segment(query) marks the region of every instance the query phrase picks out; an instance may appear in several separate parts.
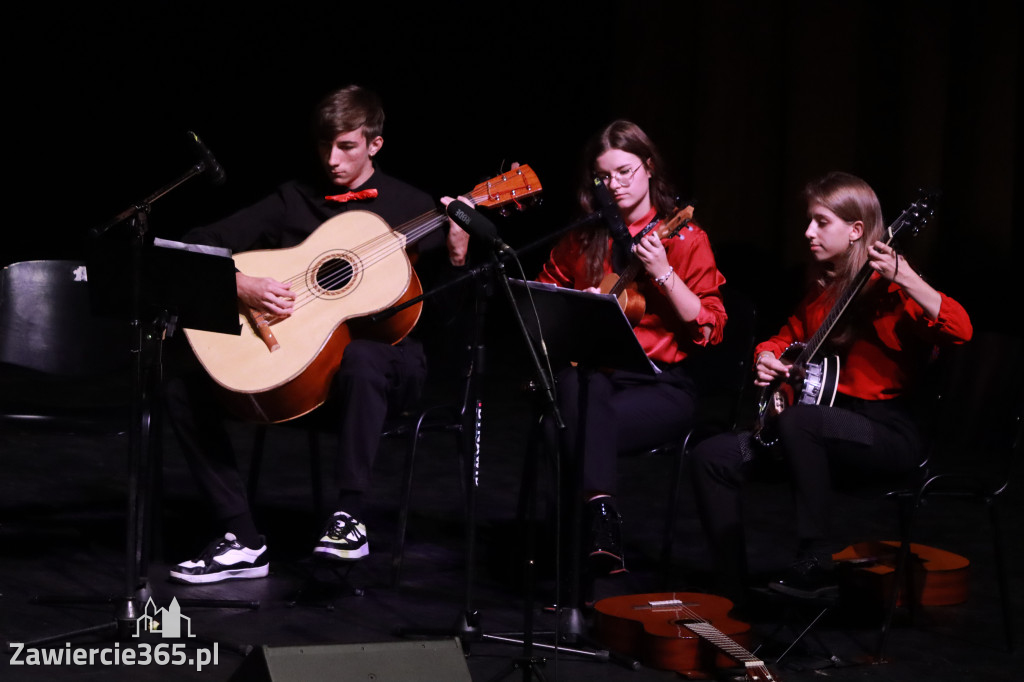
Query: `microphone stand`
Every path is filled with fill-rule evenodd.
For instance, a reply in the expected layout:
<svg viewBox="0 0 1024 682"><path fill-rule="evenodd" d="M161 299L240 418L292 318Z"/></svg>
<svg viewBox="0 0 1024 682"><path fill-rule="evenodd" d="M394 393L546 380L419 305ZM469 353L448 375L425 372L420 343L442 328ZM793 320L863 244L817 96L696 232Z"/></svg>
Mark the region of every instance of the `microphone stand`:
<svg viewBox="0 0 1024 682"><path fill-rule="evenodd" d="M37 645L95 634L112 634L121 642L137 636L139 618L145 615L144 608L153 597L148 577L148 557L151 518L150 499L155 474L150 457L153 416L152 392L154 388L153 375L159 382L162 341L166 336L170 314L162 310L152 330L147 332L142 320L144 299L143 283L145 238L148 231L148 217L154 202L194 177L209 170L206 161L194 165L180 176L141 201L122 211L106 223L88 231L92 237L99 238L115 226L127 221L129 233L129 265L130 287L129 308L131 377L126 546L126 563L123 592L117 597L93 598L38 596L31 601L38 604L115 603L114 621L36 640L26 645ZM180 606L209 606L256 609L259 601L178 599ZM228 647L246 654L252 646L227 643Z"/></svg>
<svg viewBox="0 0 1024 682"><path fill-rule="evenodd" d="M476 508L476 491L480 462L475 459L467 468L467 579L465 608L454 629L418 628L402 628L397 631L398 636L455 636L459 638L467 655L471 655L471 642L488 641L522 646L522 654L510 662L508 668L493 679L500 679L520 669L526 681L533 678L544 679L539 669L547 661L534 655L534 648L591 657L601 661L609 661L609 652L602 650L592 651L534 642L533 609L535 598L535 534L532 514L534 510L532 488L535 483L531 481L528 494L530 512L524 557L523 631L520 639L511 635L520 633L489 634L481 631L479 612L473 608L472 592L474 579ZM477 277L487 271L493 271L514 313L518 327L526 344L538 383L545 401L545 412L560 430L565 426L557 405L552 378L546 370L532 342L508 281L503 262L497 251L491 251L491 263L478 267L437 289L370 317L371 322L390 316L428 296L471 277ZM474 342L479 344L482 331L482 316L478 315ZM560 230L534 243L530 248L561 234ZM475 414L475 434L479 435L480 417L478 410ZM585 220L566 229L572 229L595 218L589 215ZM512 258L518 257L515 252L508 248ZM472 386L478 386L475 378ZM475 361L474 370L479 366Z"/></svg>
<svg viewBox="0 0 1024 682"><path fill-rule="evenodd" d="M474 606L477 509L477 492L480 469L480 452L482 412L482 401L480 394L483 361L485 354L483 340L489 284L483 278L493 266L485 265L472 268L461 275L429 291L368 317L369 322L378 322L441 292L471 279L478 283L474 298L474 320L470 346L469 387L464 399L466 407L472 411L472 425L464 424L462 438L466 438L468 433L472 438L472 454L466 446L462 448L463 454L470 454L463 463L466 516L466 567L464 608L453 628L449 630L401 628L396 632L400 636L458 636L467 655L470 653L470 643L482 638L479 623L479 613Z"/></svg>

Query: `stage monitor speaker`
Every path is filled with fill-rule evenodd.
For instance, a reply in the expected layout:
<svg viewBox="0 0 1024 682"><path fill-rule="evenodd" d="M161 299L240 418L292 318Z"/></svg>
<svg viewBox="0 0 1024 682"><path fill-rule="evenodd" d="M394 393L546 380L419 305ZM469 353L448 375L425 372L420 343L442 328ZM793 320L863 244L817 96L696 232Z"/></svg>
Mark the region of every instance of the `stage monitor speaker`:
<svg viewBox="0 0 1024 682"><path fill-rule="evenodd" d="M350 682L472 682L460 643L457 639L352 644L280 647L262 646L251 653L231 678L231 682L314 682L325 681Z"/></svg>

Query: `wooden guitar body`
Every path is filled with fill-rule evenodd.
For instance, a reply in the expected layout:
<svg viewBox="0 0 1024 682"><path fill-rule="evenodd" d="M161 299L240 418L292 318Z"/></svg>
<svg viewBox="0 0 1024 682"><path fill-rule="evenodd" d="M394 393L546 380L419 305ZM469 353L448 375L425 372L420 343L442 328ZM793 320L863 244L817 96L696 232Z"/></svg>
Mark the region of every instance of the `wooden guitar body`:
<svg viewBox="0 0 1024 682"><path fill-rule="evenodd" d="M600 293L615 293L619 304L625 316L632 326L636 326L642 318L646 311L646 301L643 295L639 293L636 282L631 282L616 289L616 285L620 284L620 276L611 272L603 278L599 286Z"/></svg>
<svg viewBox="0 0 1024 682"><path fill-rule="evenodd" d="M436 209L394 229L376 214L366 211L346 211L324 222L302 243L292 248L243 252L233 257L239 271L253 277L269 277L288 285L295 298L293 314L284 318L256 312L239 303L240 336L185 329L185 334L197 358L218 386L229 409L243 419L261 422L285 421L307 413L326 401L329 387L350 341L358 338L396 344L410 332L419 320L422 304L418 302L375 322L368 318L392 306L412 301L422 294L422 288L406 252L406 247L448 222L446 214ZM475 206L525 208L527 200L542 192L539 179L529 166L514 164L511 169L474 187L467 198Z"/></svg>
<svg viewBox="0 0 1024 682"><path fill-rule="evenodd" d="M707 677L710 671L735 666L737 661L746 666L749 679L773 680L764 665L744 648L749 642L750 625L727 616L734 604L724 597L699 593L654 593L618 596L600 600L595 604L594 637L611 649L636 658L649 667L675 671L691 677Z"/></svg>
<svg viewBox="0 0 1024 682"><path fill-rule="evenodd" d="M852 570L840 572L842 588L850 592L862 606L880 609L887 603L893 589L899 589L898 605L907 605L906 585L894 585L896 557L901 544L897 541L867 541L854 544L833 555L833 561ZM969 572L970 563L967 558L935 547L911 543L909 568L913 602L922 606L940 606L964 603L968 600Z"/></svg>
<svg viewBox="0 0 1024 682"><path fill-rule="evenodd" d="M186 329L185 333L198 359L217 384L224 389L229 408L240 417L263 422L281 421L303 415L323 403L346 346L354 335L397 344L416 324L422 307L418 304L375 326L362 321L349 327L345 321L379 312L401 300L419 295L420 287L405 250L405 236L392 230L378 215L365 211L348 211L326 221L303 242L293 248L244 252L233 256L239 270L251 276L268 277L291 284L297 310L290 316L270 323L279 347L272 351L257 332L245 310L239 314L240 336Z"/></svg>

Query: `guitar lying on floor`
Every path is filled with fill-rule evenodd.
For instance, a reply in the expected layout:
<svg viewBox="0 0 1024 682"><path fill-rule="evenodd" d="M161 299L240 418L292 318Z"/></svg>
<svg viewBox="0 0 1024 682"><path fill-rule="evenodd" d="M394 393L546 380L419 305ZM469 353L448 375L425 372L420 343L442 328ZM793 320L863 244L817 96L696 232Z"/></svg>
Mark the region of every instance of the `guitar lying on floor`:
<svg viewBox="0 0 1024 682"><path fill-rule="evenodd" d="M776 680L763 663L733 638L747 639L751 625L728 617L733 602L721 596L698 593L654 593L618 596L600 600L595 605L594 627L596 639L610 649L638 658L643 664L653 668L675 671L689 677L705 677L706 672L731 666L733 661L743 664L748 679L752 682L771 682Z"/></svg>
<svg viewBox="0 0 1024 682"><path fill-rule="evenodd" d="M814 361L823 344L855 297L875 271L866 263L851 283L840 295L822 324L807 342L795 342L789 345L780 358L783 363L790 364L789 376L780 376L762 390L759 398L757 421L752 435L761 445L770 446L776 443L775 420L782 411L795 403L832 406L837 391L840 366L839 356L834 355ZM925 195L909 206L886 230L883 241L889 246L904 229L916 234L934 212L930 205L935 199L935 195Z"/></svg>
<svg viewBox="0 0 1024 682"><path fill-rule="evenodd" d="M411 331L419 319L422 303L415 304L382 321L373 323L360 319L419 296L423 291L405 248L447 222L446 213L437 209L394 229L374 213L366 211L347 211L324 222L302 243L292 248L244 252L233 255L237 268L244 273L290 283L296 306L292 315L279 319L249 310L240 310L241 335L237 336L187 329L184 333L201 363L220 388L230 410L244 419L268 423L288 420L309 412L326 400L331 379L338 369L345 348L352 338L367 338L395 344ZM494 207L519 202L542 191L539 179L525 164L477 185L468 196L475 206Z"/></svg>

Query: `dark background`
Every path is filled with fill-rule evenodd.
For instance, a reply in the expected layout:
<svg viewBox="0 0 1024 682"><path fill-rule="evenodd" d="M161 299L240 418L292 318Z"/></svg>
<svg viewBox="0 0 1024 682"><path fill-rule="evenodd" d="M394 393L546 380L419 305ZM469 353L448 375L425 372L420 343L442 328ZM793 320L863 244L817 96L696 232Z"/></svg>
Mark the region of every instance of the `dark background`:
<svg viewBox="0 0 1024 682"><path fill-rule="evenodd" d="M7 167L3 261L79 256L88 231L180 176L196 159L184 131L196 131L227 171L222 188L195 179L153 204L151 233L174 240L189 227L234 211L310 166L305 123L323 93L354 81L381 93L387 114L381 163L388 171L437 195L461 193L516 160L532 165L545 187L542 206L498 224L506 241L520 248L572 221L577 162L585 138L616 117L634 119L658 142L684 197L695 203L697 220L709 231L725 277L757 299L765 328L775 329L799 288L805 219L800 190L806 181L835 168L862 176L877 189L888 222L925 187L943 192L937 216L906 248L910 261L940 288L963 302L980 328L1019 326L1021 282L1022 115L1020 3L888 2L681 2L510 3L466 5L328 2L250 3L103 3L10 5L4 25ZM548 245L522 254L531 277Z"/></svg>

